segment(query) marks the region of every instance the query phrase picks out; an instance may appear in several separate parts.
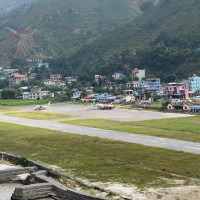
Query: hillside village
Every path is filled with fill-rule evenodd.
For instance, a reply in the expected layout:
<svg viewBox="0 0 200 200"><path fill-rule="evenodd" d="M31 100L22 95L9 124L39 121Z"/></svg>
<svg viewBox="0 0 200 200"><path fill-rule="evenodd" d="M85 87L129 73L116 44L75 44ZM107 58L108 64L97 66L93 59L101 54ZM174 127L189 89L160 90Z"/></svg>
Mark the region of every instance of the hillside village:
<svg viewBox="0 0 200 200"><path fill-rule="evenodd" d="M199 112L200 110L198 103L197 103L200 99L200 77L195 74L187 79L178 82L162 83L162 81L159 77L153 78L146 78L146 74L145 69L139 69L135 68L130 75L130 77L125 76L124 73L114 72L111 77L99 75L95 75L92 81L83 82L79 80L79 76L74 76L64 77L60 74L51 74L49 68L49 64L41 61L34 67L27 67L29 73L23 74L19 73L20 69L8 69L1 67L0 72L0 80L5 83L1 88L1 99L29 99L33 100L46 99L61 101L83 102L89 102L94 103L98 102L103 103L122 104L126 105L128 104L138 107L147 107L156 102L162 102L162 110L164 106L168 111L172 111L176 110L181 111L186 111Z"/></svg>

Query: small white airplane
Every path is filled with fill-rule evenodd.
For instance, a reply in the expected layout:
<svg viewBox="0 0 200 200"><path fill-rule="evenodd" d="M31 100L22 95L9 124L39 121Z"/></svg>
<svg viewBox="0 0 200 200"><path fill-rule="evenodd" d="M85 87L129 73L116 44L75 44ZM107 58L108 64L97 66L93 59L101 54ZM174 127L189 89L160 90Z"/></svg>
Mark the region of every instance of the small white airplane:
<svg viewBox="0 0 200 200"><path fill-rule="evenodd" d="M46 110L48 107L49 109L49 107L51 103L50 101L47 105L38 105L34 107L34 110L37 111Z"/></svg>

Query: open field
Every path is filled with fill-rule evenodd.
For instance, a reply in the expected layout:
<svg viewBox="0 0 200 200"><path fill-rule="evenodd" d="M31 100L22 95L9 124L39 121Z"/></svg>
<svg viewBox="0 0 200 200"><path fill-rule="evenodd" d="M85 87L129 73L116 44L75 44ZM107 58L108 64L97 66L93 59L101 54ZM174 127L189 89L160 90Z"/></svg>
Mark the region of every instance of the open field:
<svg viewBox="0 0 200 200"><path fill-rule="evenodd" d="M37 100L31 100L15 99L0 99L0 106L18 106L33 105L39 105L46 104L50 101L48 100L43 100L45 99Z"/></svg>
<svg viewBox="0 0 200 200"><path fill-rule="evenodd" d="M19 111L20 109L10 107L4 106L0 106L0 112L14 111Z"/></svg>
<svg viewBox="0 0 200 200"><path fill-rule="evenodd" d="M35 111L31 112L18 112L8 113L4 113L4 115L11 116L19 117L24 118L40 120L49 120L64 119L75 118L79 116L77 116L64 114L56 113L52 113L40 111Z"/></svg>
<svg viewBox="0 0 200 200"><path fill-rule="evenodd" d="M121 142L97 138L93 137L83 136L55 131L11 124L0 122L0 151L4 151L26 157L51 165L56 165L64 169L70 174L74 176L96 182L114 182L132 184L142 187L160 186L167 187L171 185L164 179L173 179L176 177L164 172L169 172L191 177L198 178L200 175L200 162L199 155L186 153L177 151L168 150Z"/></svg>
<svg viewBox="0 0 200 200"><path fill-rule="evenodd" d="M125 122L112 120L102 119L85 119L73 120L61 122L62 123L64 123L74 125L84 126L98 128L118 131L123 132L142 134L154 136L163 137L182 140L200 142L200 115L196 116L180 118L165 119L151 120L132 122Z"/></svg>

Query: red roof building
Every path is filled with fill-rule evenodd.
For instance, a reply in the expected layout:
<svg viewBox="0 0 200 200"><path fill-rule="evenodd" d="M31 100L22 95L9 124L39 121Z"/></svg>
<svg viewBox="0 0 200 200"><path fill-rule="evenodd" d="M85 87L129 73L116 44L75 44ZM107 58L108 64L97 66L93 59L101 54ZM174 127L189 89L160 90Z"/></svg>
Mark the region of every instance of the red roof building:
<svg viewBox="0 0 200 200"><path fill-rule="evenodd" d="M14 87L19 84L23 81L27 81L28 79L26 75L18 74L14 74L10 76L8 80L9 82L9 87Z"/></svg>

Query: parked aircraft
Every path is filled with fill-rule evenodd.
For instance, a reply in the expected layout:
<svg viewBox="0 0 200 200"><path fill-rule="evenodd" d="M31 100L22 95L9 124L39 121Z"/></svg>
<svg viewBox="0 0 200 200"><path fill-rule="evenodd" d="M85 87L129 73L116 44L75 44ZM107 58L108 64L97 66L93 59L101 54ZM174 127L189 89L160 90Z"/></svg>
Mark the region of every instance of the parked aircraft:
<svg viewBox="0 0 200 200"><path fill-rule="evenodd" d="M111 104L96 104L96 107L100 110L110 110L115 108L116 107Z"/></svg>
<svg viewBox="0 0 200 200"><path fill-rule="evenodd" d="M49 107L51 103L50 101L47 105L38 105L34 107L34 110L37 111L46 110L48 107L49 109Z"/></svg>

